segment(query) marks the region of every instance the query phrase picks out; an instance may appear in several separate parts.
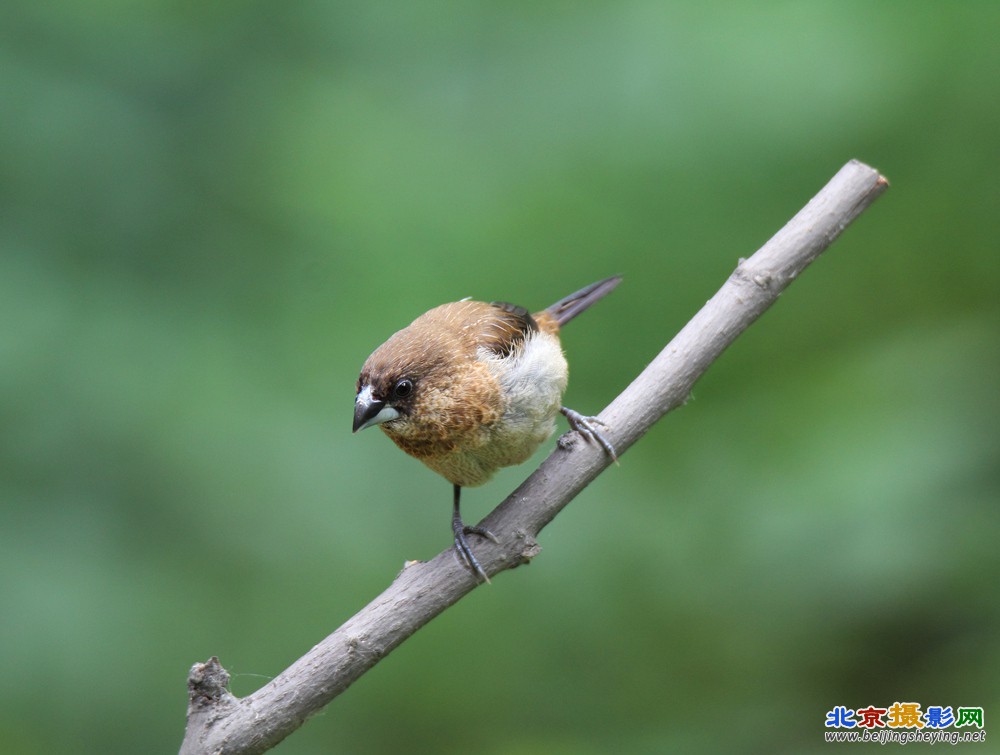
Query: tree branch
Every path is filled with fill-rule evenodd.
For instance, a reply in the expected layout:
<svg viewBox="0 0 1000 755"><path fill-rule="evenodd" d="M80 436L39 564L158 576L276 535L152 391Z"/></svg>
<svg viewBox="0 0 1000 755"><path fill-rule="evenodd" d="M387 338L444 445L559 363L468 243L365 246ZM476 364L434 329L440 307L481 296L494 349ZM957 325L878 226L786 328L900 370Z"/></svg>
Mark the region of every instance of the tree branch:
<svg viewBox="0 0 1000 755"><path fill-rule="evenodd" d="M461 565L450 547L429 562L410 562L382 594L278 676L251 695L238 700L227 691L228 675L215 658L194 666L189 677L188 725L180 753L261 753L274 746L429 621L479 585L473 575ZM685 402L697 380L721 354L838 235L886 189L889 183L870 167L852 160L790 221L752 257L742 261L723 286L635 380L599 416L607 427L605 432L621 456L664 414ZM526 563L539 552L536 535L611 462L597 445L579 441L577 433L567 433L544 463L482 522L501 538L497 545L482 539L476 546L477 557L489 575Z"/></svg>

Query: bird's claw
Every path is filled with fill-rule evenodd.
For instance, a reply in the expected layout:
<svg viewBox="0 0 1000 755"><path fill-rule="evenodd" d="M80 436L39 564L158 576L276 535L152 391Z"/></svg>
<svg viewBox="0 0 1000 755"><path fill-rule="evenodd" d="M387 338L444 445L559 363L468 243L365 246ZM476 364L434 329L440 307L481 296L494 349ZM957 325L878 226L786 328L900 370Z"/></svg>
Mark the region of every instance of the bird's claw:
<svg viewBox="0 0 1000 755"><path fill-rule="evenodd" d="M499 543L498 538L489 530L483 527L466 525L459 520L454 525L454 542L456 553L460 560L472 570L478 581L481 577L486 583L490 583L490 579L473 553L465 536L467 534L474 534L488 539L495 543Z"/></svg>
<svg viewBox="0 0 1000 755"><path fill-rule="evenodd" d="M597 425L607 428L607 423L596 417L586 416L566 407L561 407L560 412L566 417L571 429L577 432L589 441L592 440L602 447L602 448L614 462L618 463L618 456L612 443L597 429Z"/></svg>

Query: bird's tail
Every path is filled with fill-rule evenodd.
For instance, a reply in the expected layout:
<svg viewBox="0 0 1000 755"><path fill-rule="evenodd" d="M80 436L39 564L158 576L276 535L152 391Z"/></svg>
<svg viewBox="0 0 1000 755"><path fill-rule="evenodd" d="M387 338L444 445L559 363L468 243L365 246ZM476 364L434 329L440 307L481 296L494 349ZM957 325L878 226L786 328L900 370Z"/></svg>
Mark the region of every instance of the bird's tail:
<svg viewBox="0 0 1000 755"><path fill-rule="evenodd" d="M622 280L621 276L613 276L592 284L562 299L548 307L545 312L552 316L560 327L567 323L613 290Z"/></svg>

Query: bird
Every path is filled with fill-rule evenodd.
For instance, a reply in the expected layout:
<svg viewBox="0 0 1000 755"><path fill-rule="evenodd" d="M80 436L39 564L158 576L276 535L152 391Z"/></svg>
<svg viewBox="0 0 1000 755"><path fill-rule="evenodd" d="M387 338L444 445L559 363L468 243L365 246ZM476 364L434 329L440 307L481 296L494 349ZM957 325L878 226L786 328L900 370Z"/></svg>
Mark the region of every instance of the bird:
<svg viewBox="0 0 1000 755"><path fill-rule="evenodd" d="M375 349L363 364L356 386L353 433L377 425L401 450L414 457L453 484L452 532L457 556L478 580L490 581L465 537L472 534L498 542L496 536L485 527L465 525L460 514L461 488L486 484L498 469L525 462L556 429L556 414L564 414L573 430L597 444L616 462L615 448L597 427L605 423L562 406L569 368L558 337L561 328L619 285L621 276L614 276L592 283L532 315L527 308L504 302L484 302L467 299L444 304L427 311Z"/></svg>

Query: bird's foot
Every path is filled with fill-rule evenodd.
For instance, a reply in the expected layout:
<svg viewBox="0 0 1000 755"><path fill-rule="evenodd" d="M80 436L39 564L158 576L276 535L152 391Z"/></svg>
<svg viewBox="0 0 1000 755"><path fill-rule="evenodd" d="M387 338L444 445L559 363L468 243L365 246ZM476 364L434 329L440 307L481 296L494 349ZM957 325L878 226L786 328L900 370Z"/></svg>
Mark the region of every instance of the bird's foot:
<svg viewBox="0 0 1000 755"><path fill-rule="evenodd" d="M600 431L597 427L598 425L606 427L606 423L596 417L586 416L566 407L561 407L560 411L567 419L571 429L579 433L588 441L592 440L602 447L614 463L618 462L617 454L613 445Z"/></svg>
<svg viewBox="0 0 1000 755"><path fill-rule="evenodd" d="M464 524L457 516L453 522L454 540L455 548L460 561L464 562L474 573L478 581L480 577L488 584L490 580L472 551L465 536L469 534L474 534L488 539L495 543L499 543L498 538L489 530L483 527Z"/></svg>

